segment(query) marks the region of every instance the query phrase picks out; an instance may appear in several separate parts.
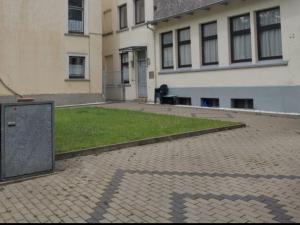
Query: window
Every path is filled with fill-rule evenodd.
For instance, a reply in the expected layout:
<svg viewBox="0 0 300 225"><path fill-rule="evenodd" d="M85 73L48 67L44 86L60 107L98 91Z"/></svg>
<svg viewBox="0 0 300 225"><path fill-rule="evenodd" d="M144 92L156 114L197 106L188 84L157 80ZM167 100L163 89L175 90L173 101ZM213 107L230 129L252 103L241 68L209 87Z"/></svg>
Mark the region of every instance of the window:
<svg viewBox="0 0 300 225"><path fill-rule="evenodd" d="M131 83L129 81L129 57L128 53L125 53L121 54L121 76L122 82L123 84L127 84Z"/></svg>
<svg viewBox="0 0 300 225"><path fill-rule="evenodd" d="M217 26L217 22L211 22L213 23L203 24L202 27L202 64L205 65L213 65L218 64L218 45Z"/></svg>
<svg viewBox="0 0 300 225"><path fill-rule="evenodd" d="M162 68L165 69L172 69L174 68L173 57L173 32L170 32L162 34L161 38L162 40Z"/></svg>
<svg viewBox="0 0 300 225"><path fill-rule="evenodd" d="M282 45L281 26L280 9L278 8L274 8L269 10L259 11L257 14L258 41L259 60L278 59L282 58Z"/></svg>
<svg viewBox="0 0 300 225"><path fill-rule="evenodd" d="M178 64L179 68L187 67L191 67L192 66L191 59L191 47L190 32L190 28L183 28L185 29L178 30Z"/></svg>
<svg viewBox="0 0 300 225"><path fill-rule="evenodd" d="M252 60L251 43L251 35L250 20L250 16L251 15L248 14L244 15L231 18L230 22L231 26L231 59L233 63L242 62L251 62Z"/></svg>
<svg viewBox="0 0 300 225"><path fill-rule="evenodd" d="M180 105L185 105L189 106L192 105L192 99L189 97L179 97L178 100L177 104Z"/></svg>
<svg viewBox="0 0 300 225"><path fill-rule="evenodd" d="M201 101L201 106L204 107L211 107L218 108L220 106L219 101L219 99L215 98L202 98Z"/></svg>
<svg viewBox="0 0 300 225"><path fill-rule="evenodd" d="M232 108L243 109L254 109L254 103L253 99L233 99L231 100Z"/></svg>
<svg viewBox="0 0 300 225"><path fill-rule="evenodd" d="M69 0L69 22L68 20L69 33L84 33L84 0Z"/></svg>
<svg viewBox="0 0 300 225"><path fill-rule="evenodd" d="M85 57L73 56L69 56L69 78L72 79L84 79L85 77Z"/></svg>
<svg viewBox="0 0 300 225"><path fill-rule="evenodd" d="M128 27L127 20L127 6L126 4L119 7L119 16L120 30L124 29Z"/></svg>
<svg viewBox="0 0 300 225"><path fill-rule="evenodd" d="M136 25L141 24L145 22L145 0L135 0L135 23Z"/></svg>

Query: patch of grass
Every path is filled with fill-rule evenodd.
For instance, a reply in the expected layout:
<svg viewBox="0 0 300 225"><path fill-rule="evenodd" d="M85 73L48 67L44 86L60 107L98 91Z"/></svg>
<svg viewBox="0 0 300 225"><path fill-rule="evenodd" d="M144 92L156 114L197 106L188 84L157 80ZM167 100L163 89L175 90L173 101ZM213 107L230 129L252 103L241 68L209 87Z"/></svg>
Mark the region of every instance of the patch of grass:
<svg viewBox="0 0 300 225"><path fill-rule="evenodd" d="M175 134L212 128L217 128L236 124L231 122L192 118L164 115L125 110L108 109L95 107L88 107L84 108L56 109L56 152L57 154L75 151L88 148L97 147L151 138Z"/></svg>

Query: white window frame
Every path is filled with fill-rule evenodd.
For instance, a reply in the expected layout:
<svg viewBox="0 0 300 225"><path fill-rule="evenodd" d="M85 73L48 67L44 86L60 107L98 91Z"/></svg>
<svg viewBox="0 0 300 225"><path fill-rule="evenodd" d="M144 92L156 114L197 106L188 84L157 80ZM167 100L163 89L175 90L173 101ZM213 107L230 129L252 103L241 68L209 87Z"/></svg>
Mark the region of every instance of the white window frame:
<svg viewBox="0 0 300 225"><path fill-rule="evenodd" d="M89 33L89 15L89 0L84 0L84 35L88 35ZM69 1L67 0L65 0L65 29L65 33L68 34L72 35L73 34L69 32Z"/></svg>
<svg viewBox="0 0 300 225"><path fill-rule="evenodd" d="M89 68L89 58L88 54L80 53L68 53L66 57L66 73L67 77L66 75L66 80L88 80L90 79ZM69 58L71 57L84 57L85 59L85 71L84 78L80 79L76 79L70 78L69 62Z"/></svg>

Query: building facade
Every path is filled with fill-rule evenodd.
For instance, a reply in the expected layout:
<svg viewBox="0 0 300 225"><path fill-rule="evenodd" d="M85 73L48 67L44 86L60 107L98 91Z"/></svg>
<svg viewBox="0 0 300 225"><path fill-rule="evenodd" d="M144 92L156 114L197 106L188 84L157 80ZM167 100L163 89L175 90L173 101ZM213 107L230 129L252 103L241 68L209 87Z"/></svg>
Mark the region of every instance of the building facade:
<svg viewBox="0 0 300 225"><path fill-rule="evenodd" d="M38 99L47 99L55 100L58 105L98 102L102 101L102 18L101 1L97 0L61 0L57 1L39 0L0 0L0 42L0 76L1 80L0 87L0 99L7 101L15 99L15 94Z"/></svg>
<svg viewBox="0 0 300 225"><path fill-rule="evenodd" d="M133 100L140 99L149 100L155 87L154 77L155 79L154 70L154 54L153 50L154 33L148 26L147 21L154 20L154 9L152 0L102 0L103 16L104 25L103 28L103 58L105 87L107 100ZM151 75L149 78L149 72Z"/></svg>
<svg viewBox="0 0 300 225"><path fill-rule="evenodd" d="M183 12L176 12L176 8L185 1L178 0L172 1L157 1L160 8L151 23L155 30L156 54L157 85L166 84L170 87L170 94L189 99L192 105L196 106L211 107L252 109L277 112L300 113L300 43L300 1L294 0L261 0L241 1L237 0L227 1L206 1L190 2L192 7Z"/></svg>

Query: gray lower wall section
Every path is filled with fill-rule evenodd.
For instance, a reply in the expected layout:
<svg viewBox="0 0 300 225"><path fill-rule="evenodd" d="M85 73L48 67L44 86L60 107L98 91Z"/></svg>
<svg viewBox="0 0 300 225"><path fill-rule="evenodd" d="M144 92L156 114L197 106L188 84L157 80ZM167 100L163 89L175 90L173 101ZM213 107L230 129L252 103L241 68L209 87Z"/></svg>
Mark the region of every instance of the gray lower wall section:
<svg viewBox="0 0 300 225"><path fill-rule="evenodd" d="M99 102L103 102L104 100L103 96L100 94L47 94L43 95L36 95L24 96L29 98L33 98L37 101L54 101L56 106L70 105L83 104L94 103ZM17 98L14 96L0 96L0 103L5 103L16 102Z"/></svg>
<svg viewBox="0 0 300 225"><path fill-rule="evenodd" d="M231 99L254 99L254 106L256 110L276 112L291 113L300 113L300 86L278 86L276 87L223 87L185 88L174 88L170 87L170 94L179 96L180 97L188 97L192 98L192 106L201 106L201 98L220 98L220 108L231 108Z"/></svg>

